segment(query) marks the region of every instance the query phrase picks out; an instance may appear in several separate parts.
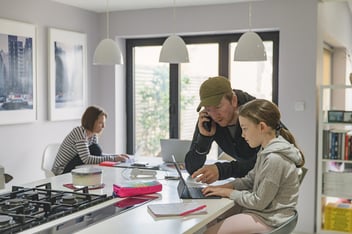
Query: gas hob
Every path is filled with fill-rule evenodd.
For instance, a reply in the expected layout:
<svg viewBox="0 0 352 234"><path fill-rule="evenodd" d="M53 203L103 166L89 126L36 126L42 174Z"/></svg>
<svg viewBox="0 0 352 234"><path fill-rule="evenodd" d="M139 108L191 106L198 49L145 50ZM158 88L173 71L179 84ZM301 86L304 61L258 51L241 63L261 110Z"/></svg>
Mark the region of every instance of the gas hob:
<svg viewBox="0 0 352 234"><path fill-rule="evenodd" d="M73 191L67 191L53 190L50 183L49 183L30 188L17 186L13 186L11 192L0 194L0 233L8 234L17 233L37 226L87 208L104 202L112 198L112 196L102 195L90 194L87 187Z"/></svg>

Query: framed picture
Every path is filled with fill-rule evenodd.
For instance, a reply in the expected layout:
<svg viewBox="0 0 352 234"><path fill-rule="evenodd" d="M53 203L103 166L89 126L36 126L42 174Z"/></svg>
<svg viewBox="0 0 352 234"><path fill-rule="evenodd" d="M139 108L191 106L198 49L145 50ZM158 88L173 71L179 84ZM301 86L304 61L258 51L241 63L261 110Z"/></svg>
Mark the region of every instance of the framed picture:
<svg viewBox="0 0 352 234"><path fill-rule="evenodd" d="M0 124L11 124L31 122L35 121L37 117L36 96L36 26L31 24L4 19L0 19Z"/></svg>
<svg viewBox="0 0 352 234"><path fill-rule="evenodd" d="M344 111L333 110L329 110L331 111L328 111L328 122L335 123L340 123L344 122Z"/></svg>
<svg viewBox="0 0 352 234"><path fill-rule="evenodd" d="M49 120L56 121L65 120L80 119L86 107L87 101L87 64L86 60L87 49L86 34L51 28L49 30L49 101Z"/></svg>
<svg viewBox="0 0 352 234"><path fill-rule="evenodd" d="M345 110L344 115L343 121L347 123L352 123L352 111L346 111Z"/></svg>

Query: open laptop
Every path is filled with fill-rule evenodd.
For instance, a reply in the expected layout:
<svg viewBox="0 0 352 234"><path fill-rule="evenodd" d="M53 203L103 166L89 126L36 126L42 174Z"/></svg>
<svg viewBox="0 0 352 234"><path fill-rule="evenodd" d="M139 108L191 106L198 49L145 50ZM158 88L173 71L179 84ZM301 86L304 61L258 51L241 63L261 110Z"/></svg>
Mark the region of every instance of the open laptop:
<svg viewBox="0 0 352 234"><path fill-rule="evenodd" d="M173 162L172 156L173 154L177 163L184 163L185 157L190 148L191 144L190 140L170 139L160 139L161 153L162 158L164 162L168 163Z"/></svg>
<svg viewBox="0 0 352 234"><path fill-rule="evenodd" d="M173 154L171 157L173 160L172 164L173 163L175 167L180 179L177 187L178 193L180 198L185 199L218 199L222 197L218 196L210 196L206 197L202 192L203 187L196 187L187 185L187 184L183 177L182 178L182 174L178 164L173 156Z"/></svg>

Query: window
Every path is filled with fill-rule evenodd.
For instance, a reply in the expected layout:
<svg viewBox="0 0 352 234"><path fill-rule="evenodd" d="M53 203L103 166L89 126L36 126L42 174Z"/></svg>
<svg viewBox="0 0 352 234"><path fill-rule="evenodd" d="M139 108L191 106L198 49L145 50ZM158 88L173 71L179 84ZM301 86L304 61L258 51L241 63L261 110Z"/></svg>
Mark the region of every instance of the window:
<svg viewBox="0 0 352 234"><path fill-rule="evenodd" d="M212 35L192 36L184 37L189 53L190 63L180 64L167 64L158 62L160 50L165 38L126 39L126 64L127 68L126 77L127 90L126 94L127 118L127 153L148 156L159 156L160 146L159 142L161 138L169 138L192 139L198 116L196 109L199 103L199 87L204 80L212 76L223 75L230 79L234 88L243 90L257 97L270 99L277 103L278 91L278 58L279 32L259 33L265 44L268 60L264 62L233 62L233 56L235 47L241 34ZM218 151L216 145L212 148L211 157L217 157Z"/></svg>

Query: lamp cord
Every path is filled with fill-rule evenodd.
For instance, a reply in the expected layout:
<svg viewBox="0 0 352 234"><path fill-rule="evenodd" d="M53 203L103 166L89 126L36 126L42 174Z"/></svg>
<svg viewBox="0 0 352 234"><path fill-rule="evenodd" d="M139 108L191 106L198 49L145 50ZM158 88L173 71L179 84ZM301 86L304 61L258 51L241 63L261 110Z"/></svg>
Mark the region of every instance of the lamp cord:
<svg viewBox="0 0 352 234"><path fill-rule="evenodd" d="M106 2L106 10L107 24L107 38L109 38L109 10L108 12L109 7L108 4L109 6L108 0Z"/></svg>
<svg viewBox="0 0 352 234"><path fill-rule="evenodd" d="M251 31L252 25L251 19L252 15L252 8L251 10L252 7L250 2L249 5L249 15L248 13L249 19L248 18L249 26L249 31Z"/></svg>
<svg viewBox="0 0 352 234"><path fill-rule="evenodd" d="M175 2L177 0L173 0L173 33L177 32L176 31L175 24L176 19L175 21L176 17Z"/></svg>

